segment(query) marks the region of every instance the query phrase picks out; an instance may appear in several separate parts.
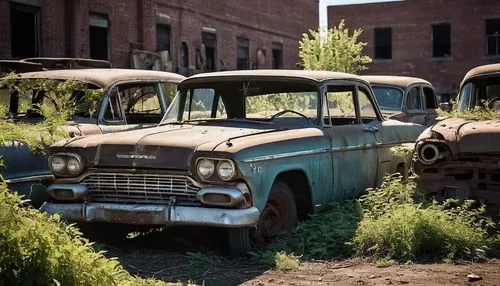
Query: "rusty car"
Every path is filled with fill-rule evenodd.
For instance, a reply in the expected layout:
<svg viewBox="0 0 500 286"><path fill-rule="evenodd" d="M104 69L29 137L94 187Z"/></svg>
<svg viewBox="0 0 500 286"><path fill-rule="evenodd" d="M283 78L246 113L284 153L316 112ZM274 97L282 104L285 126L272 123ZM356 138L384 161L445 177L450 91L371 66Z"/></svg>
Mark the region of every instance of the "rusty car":
<svg viewBox="0 0 500 286"><path fill-rule="evenodd" d="M421 190L438 199L448 198L473 199L484 202L488 213L495 217L500 216L500 144L500 121L498 117L490 120L473 120L466 117L454 116L440 121L423 132L417 140L413 162L413 169L419 177L419 185ZM461 83L459 91L456 114L459 115L471 110L482 111L480 110L500 111L500 64L493 64L476 67L470 70L464 77Z"/></svg>
<svg viewBox="0 0 500 286"><path fill-rule="evenodd" d="M158 124L165 113L171 100L175 95L177 85L184 77L173 73L124 69L73 69L71 70L56 70L21 73L16 75L13 79L16 83L34 80L54 80L61 81L72 80L80 82L89 89L102 90L101 98L93 109L97 111L90 115L87 110L77 113L63 126L68 133L68 137L94 134L109 133L153 126ZM2 172L3 178L8 184L10 189L24 195L32 201L33 205L38 206L46 199L47 194L44 189L54 178L49 169L46 156L39 152L33 152L25 143L16 141L8 141L0 143L0 156L3 162ZM51 106L57 104L48 98L46 92L41 90L33 90L29 98L21 98L16 88L0 87L0 104L7 107L9 120L13 122L39 122L44 119L39 110L39 105ZM82 97L83 93L75 91L75 98ZM53 91L53 96L57 98L57 91Z"/></svg>
<svg viewBox="0 0 500 286"><path fill-rule="evenodd" d="M383 114L386 118L398 120L405 122L412 122L428 126L432 125L436 122L438 103L436 92L432 84L426 80L420 78L404 76L382 75L363 75L362 78L370 82L376 99Z"/></svg>
<svg viewBox="0 0 500 286"><path fill-rule="evenodd" d="M309 213L326 210L331 202L356 197L380 183L384 175L403 169L404 159L393 156L390 147L405 143L412 144L425 127L418 124L383 119L368 82L355 75L335 72L294 70L254 70L250 71L231 71L200 74L188 78L179 84L178 92L159 127L133 131L71 139L59 142L50 148L49 164L57 180L48 189L51 199L43 204L41 209L50 214L60 213L66 220L78 222L158 226L210 226L227 231L227 245L232 255L243 254L250 249L253 241L267 241L283 230L294 226L298 219L307 217Z"/></svg>

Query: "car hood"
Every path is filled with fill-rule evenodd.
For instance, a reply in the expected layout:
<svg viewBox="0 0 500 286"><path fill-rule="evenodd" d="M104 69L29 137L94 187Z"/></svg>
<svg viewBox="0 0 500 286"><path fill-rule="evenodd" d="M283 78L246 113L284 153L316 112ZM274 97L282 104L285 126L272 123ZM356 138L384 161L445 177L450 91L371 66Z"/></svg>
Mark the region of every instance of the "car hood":
<svg viewBox="0 0 500 286"><path fill-rule="evenodd" d="M456 143L459 153L500 153L500 147L497 142L500 142L500 120L489 120L479 121L456 118L452 118L441 121L432 127L432 131L436 132L443 136L445 140L451 143Z"/></svg>
<svg viewBox="0 0 500 286"><path fill-rule="evenodd" d="M263 128L259 126L255 128L241 127L190 125L169 125L132 131L75 138L55 144L51 148L51 153L64 152L75 152L80 154L86 162L86 166L103 167L146 168L173 169L186 170L189 166L192 157L195 151L212 151L219 145L231 138L240 138L257 134L276 131L276 128Z"/></svg>

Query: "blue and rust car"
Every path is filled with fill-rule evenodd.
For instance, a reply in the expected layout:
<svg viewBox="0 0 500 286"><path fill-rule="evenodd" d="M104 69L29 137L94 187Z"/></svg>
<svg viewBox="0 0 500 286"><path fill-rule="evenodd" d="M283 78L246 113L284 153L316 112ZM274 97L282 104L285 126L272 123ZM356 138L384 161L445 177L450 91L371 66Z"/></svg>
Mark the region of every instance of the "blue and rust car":
<svg viewBox="0 0 500 286"><path fill-rule="evenodd" d="M335 72L284 70L256 70L209 73L192 76L180 83L177 95L159 127L113 134L83 137L60 142L50 148L49 164L56 177L56 182L47 189L52 198L41 207L48 213L60 213L69 221L110 223L129 225L172 226L176 225L221 227L227 229L229 248L234 255L250 250L251 237L264 241L273 237L280 231L295 225L298 219L307 217L308 213L325 210L331 202L360 196L367 189L378 185L385 174L404 169L403 160L394 157L389 148L405 143L412 143L424 129L423 125L383 119L369 83L358 76Z"/></svg>
<svg viewBox="0 0 500 286"><path fill-rule="evenodd" d="M102 95L95 107L96 112L90 114L86 111L78 112L68 121L64 127L69 137L108 133L154 126L160 122L176 92L176 85L186 77L167 72L109 68L75 69L77 64L81 66L86 63L85 60L35 58L30 60L39 61L52 68L61 68L64 63L69 70L54 70L19 73L12 79L14 86L31 81L63 81L72 80L82 83L86 89L102 89ZM0 142L0 156L4 164L0 168L0 172L11 190L15 191L29 199L35 207L39 207L47 198L46 186L52 182L54 177L51 173L47 164L47 156L42 152L33 152L25 142L13 141ZM9 122L26 122L31 123L40 122L45 119L38 108L42 105L57 108L57 98L61 96L57 91L28 89L24 98L15 88L0 85L0 105L4 105L8 109ZM75 101L79 101L85 94L79 90L74 90ZM98 64L102 61L89 61Z"/></svg>

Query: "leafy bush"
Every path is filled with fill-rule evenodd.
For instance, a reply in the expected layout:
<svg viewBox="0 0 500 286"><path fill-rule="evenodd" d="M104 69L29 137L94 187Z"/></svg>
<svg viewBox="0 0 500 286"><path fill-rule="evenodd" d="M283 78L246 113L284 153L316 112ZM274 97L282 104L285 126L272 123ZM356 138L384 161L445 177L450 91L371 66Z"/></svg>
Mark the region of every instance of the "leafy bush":
<svg viewBox="0 0 500 286"><path fill-rule="evenodd" d="M484 258L487 250L489 237L488 232L493 225L490 219L485 217L483 208L475 208L471 201L461 202L454 207L449 200L445 205L426 201L424 197L416 191L415 181L411 178L405 183L400 175L394 175L385 178L381 187L368 193L360 199L364 214L354 237L355 248L358 254L375 258L390 258L402 261L427 258L441 260L471 260Z"/></svg>
<svg viewBox="0 0 500 286"><path fill-rule="evenodd" d="M492 120L500 118L500 113L499 113L491 107L491 103L487 101L483 101L480 106L475 106L474 108L461 111L458 111L456 102L452 102L452 109L449 111L444 111L438 108L438 113L439 117L451 117L462 118L468 120Z"/></svg>
<svg viewBox="0 0 500 286"><path fill-rule="evenodd" d="M88 241L82 238L80 233L74 226L64 224L57 216L50 217L30 207L21 207L22 201L18 196L8 191L6 185L0 182L0 285L137 285L164 285L163 282L151 279L145 280L132 276L124 270L117 260L112 260L105 258L102 252L95 252Z"/></svg>

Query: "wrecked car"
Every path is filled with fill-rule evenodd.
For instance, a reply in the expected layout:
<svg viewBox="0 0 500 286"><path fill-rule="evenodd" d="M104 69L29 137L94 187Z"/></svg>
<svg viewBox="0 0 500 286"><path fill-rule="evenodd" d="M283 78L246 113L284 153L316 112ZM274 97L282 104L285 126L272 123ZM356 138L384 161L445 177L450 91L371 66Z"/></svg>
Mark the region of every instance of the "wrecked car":
<svg viewBox="0 0 500 286"><path fill-rule="evenodd" d="M132 225L169 226L206 226L226 229L229 249L234 256L250 250L252 240L267 241L281 231L295 225L298 219L307 217L309 213L326 210L331 202L360 196L365 190L376 186L385 174L404 169L404 160L393 156L390 147L405 143L413 143L425 126L384 119L377 105L368 82L355 75L334 72L287 70L256 70L207 73L193 76L180 83L178 92L159 127L121 133L82 137L59 142L50 148L49 165L57 180L48 188L51 199L40 208L50 214L60 213L68 221Z"/></svg>
<svg viewBox="0 0 500 286"><path fill-rule="evenodd" d="M413 163L414 170L419 176L420 189L437 198L475 199L485 203L488 213L494 216L499 216L500 206L500 137L500 121L496 112L500 111L500 64L493 64L474 68L467 73L461 83L458 98L456 116L440 121L421 134L417 141ZM474 110L478 112L489 112L493 114L492 118L488 120L479 120L471 118L467 114Z"/></svg>
<svg viewBox="0 0 500 286"><path fill-rule="evenodd" d="M23 73L15 75L9 82L14 82L15 87L28 83L23 97L18 89L6 86L0 87L0 104L7 109L8 122L25 122L34 123L43 121L44 117L40 111L42 106L60 112L57 100L60 95L57 91L36 89L32 90L30 84L39 81L32 86L39 86L50 81L63 81L72 80L81 83L86 89L103 91L91 107L94 111L91 115L88 108L77 111L64 127L69 137L93 134L109 133L153 126L159 123L176 91L176 86L184 77L173 73L122 69L76 69L72 70L58 70ZM43 153L33 152L25 142L7 140L0 145L0 156L3 162L1 172L10 189L24 195L26 199L31 199L34 206L40 206L47 196L45 185L49 184L54 178L47 165L47 158ZM82 90L75 90L71 96L74 102L81 102L86 95Z"/></svg>
<svg viewBox="0 0 500 286"><path fill-rule="evenodd" d="M431 83L425 80L420 78L401 76L377 75L365 75L361 77L370 82L376 99L384 116L389 119L399 120L405 122L412 122L428 126L433 125L436 121L438 104L437 97L435 90Z"/></svg>

